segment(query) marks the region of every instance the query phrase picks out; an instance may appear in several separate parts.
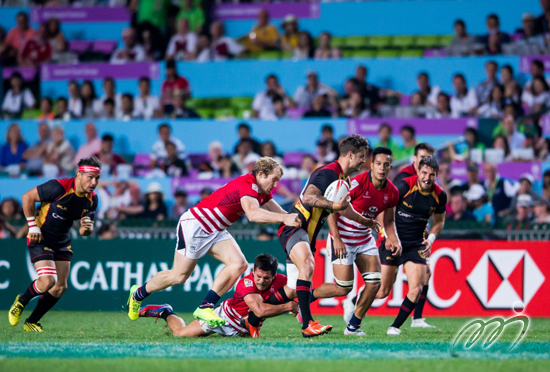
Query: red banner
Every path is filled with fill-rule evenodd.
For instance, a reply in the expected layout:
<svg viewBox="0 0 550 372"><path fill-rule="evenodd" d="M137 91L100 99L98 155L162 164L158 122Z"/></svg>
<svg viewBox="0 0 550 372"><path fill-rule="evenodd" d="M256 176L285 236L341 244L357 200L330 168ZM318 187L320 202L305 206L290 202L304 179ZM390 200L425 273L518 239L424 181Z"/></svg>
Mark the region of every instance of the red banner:
<svg viewBox="0 0 550 372"><path fill-rule="evenodd" d="M430 265L432 276L424 312L425 316L475 316L480 317L498 315L506 316L515 314L514 309L532 317L550 317L550 242L542 241L522 241L516 242L465 240L436 240L430 259ZM368 315L396 315L408 289L405 274L401 266L391 293L386 299L376 300L368 311ZM324 282L333 282L332 266L323 241L318 241L317 246L315 275L313 281L313 289ZM337 315L342 314L342 303L344 297L318 300L312 305L312 312L316 314ZM364 283L360 275L356 274L355 293Z"/></svg>

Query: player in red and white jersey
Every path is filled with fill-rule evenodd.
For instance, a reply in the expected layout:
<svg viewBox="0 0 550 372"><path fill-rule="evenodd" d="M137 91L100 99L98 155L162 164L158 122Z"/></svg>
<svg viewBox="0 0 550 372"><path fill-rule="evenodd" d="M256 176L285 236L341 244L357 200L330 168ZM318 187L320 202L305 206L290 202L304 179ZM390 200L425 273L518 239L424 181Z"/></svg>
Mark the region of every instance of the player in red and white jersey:
<svg viewBox="0 0 550 372"><path fill-rule="evenodd" d="M298 310L298 303L289 299L284 288L287 282L286 276L276 273L278 265L277 259L269 254L261 254L255 258L253 271L238 282L235 292L232 298L226 300L218 307L214 311L219 317L225 320L225 324L212 326L204 321L195 320L188 325L179 317L175 315L170 305L149 305L141 309L139 315L143 317L163 317L174 336L183 337L199 337L217 333L223 336L246 336L259 337L259 332L256 328L249 329L246 320L250 311L252 311L263 319L280 315L289 312L297 314Z"/></svg>
<svg viewBox="0 0 550 372"><path fill-rule="evenodd" d="M371 170L352 178L350 194L351 207L329 218L330 233L327 242L327 248L331 251L334 276L336 283L326 283L315 289L312 294L312 301L321 298L328 298L347 295L353 289L354 279L354 263L356 264L365 282L365 288L359 297L355 311L344 332L345 335L366 336L360 328L361 321L370 307L380 287L381 275L381 265L375 236L378 232L367 227L353 220L351 214L355 212L368 219L376 219L379 214L384 212L384 222L391 246L394 255L400 255L400 249L394 223L394 209L399 199L399 192L392 182L387 179L389 173L392 168L392 151L384 147L376 147L372 153Z"/></svg>
<svg viewBox="0 0 550 372"><path fill-rule="evenodd" d="M245 214L251 222L262 223L281 223L288 226L301 227L301 221L296 213L289 214L281 208L279 204L272 199L272 191L280 180L283 173L281 165L271 158L263 157L257 161L252 173L239 177L220 188L193 208L182 215L177 227L177 235L176 252L172 269L157 273L151 280L140 287L136 285L131 288L128 303L128 315L132 321L138 318L141 301L150 294L178 284L183 284L193 272L198 260L207 253L226 265L215 279L212 287L202 303L193 314L196 319L205 321L211 326L224 325L226 321L214 313L214 308L221 296L231 289L249 265L235 240L226 229Z"/></svg>

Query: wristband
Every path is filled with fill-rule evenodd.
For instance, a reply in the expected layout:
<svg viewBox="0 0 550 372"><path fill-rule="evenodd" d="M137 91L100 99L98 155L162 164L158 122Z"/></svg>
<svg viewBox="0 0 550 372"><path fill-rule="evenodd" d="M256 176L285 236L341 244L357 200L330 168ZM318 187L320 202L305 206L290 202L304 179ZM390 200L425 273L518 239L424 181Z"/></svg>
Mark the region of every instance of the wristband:
<svg viewBox="0 0 550 372"><path fill-rule="evenodd" d="M432 245L433 245L433 243L436 239L436 235L434 234L429 234L428 239L427 237L428 242L429 240Z"/></svg>
<svg viewBox="0 0 550 372"><path fill-rule="evenodd" d="M28 217L27 220L28 225L29 229L29 233L39 233L40 235L41 231L39 227L38 227L34 217Z"/></svg>

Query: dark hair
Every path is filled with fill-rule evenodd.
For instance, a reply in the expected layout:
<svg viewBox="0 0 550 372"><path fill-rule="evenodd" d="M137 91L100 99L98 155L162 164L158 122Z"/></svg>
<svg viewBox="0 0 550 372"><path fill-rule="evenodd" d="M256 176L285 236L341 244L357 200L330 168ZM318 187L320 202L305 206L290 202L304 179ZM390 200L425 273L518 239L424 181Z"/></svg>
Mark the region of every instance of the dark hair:
<svg viewBox="0 0 550 372"><path fill-rule="evenodd" d="M14 78L18 78L23 81L23 78L21 73L16 71L17 72L12 73L10 77L10 80Z"/></svg>
<svg viewBox="0 0 550 372"><path fill-rule="evenodd" d="M428 157L424 158L420 161L418 170L420 171L421 170L423 166L427 166L435 170L436 173L440 172L439 171L439 167L438 163L436 159L430 156L431 157Z"/></svg>
<svg viewBox="0 0 550 372"><path fill-rule="evenodd" d="M539 81L541 82L543 86L543 90L545 91L549 91L550 89L550 88L544 77L539 76L535 76L537 77L534 77L532 83L532 88L533 86L535 81Z"/></svg>
<svg viewBox="0 0 550 372"><path fill-rule="evenodd" d="M498 63L496 61L492 60L491 60L487 62L486 61L486 65L492 64L493 65L497 68L498 68Z"/></svg>
<svg viewBox="0 0 550 372"><path fill-rule="evenodd" d="M115 84L115 81L113 77L108 76L103 79L103 83L110 81L111 82L114 84Z"/></svg>
<svg viewBox="0 0 550 372"><path fill-rule="evenodd" d="M330 131L332 134L334 131L333 126L329 124L324 124L322 127L321 132Z"/></svg>
<svg viewBox="0 0 550 372"><path fill-rule="evenodd" d="M465 23L462 19L457 19L454 23L455 27L456 25L460 25L464 28L466 28Z"/></svg>
<svg viewBox="0 0 550 372"><path fill-rule="evenodd" d="M383 147L379 146L381 147L376 147L372 152L372 157L373 161L375 160L377 155L379 154L383 154L391 156L393 156L392 150L386 147Z"/></svg>
<svg viewBox="0 0 550 372"><path fill-rule="evenodd" d="M390 132L391 134L393 131L392 127L387 123L382 123L379 128L378 131L379 133L382 129L387 128Z"/></svg>
<svg viewBox="0 0 550 372"><path fill-rule="evenodd" d="M544 70L544 65L542 61L540 60L534 60L530 63L538 68L542 70Z"/></svg>
<svg viewBox="0 0 550 372"><path fill-rule="evenodd" d="M66 97L62 96L61 96L57 98L57 101L58 103L64 101L62 102L68 103L68 101Z"/></svg>
<svg viewBox="0 0 550 372"><path fill-rule="evenodd" d="M416 144L414 151L414 155L416 156L420 150L424 150L431 154L432 155L434 154L435 150L430 144L426 143L421 143L417 145Z"/></svg>
<svg viewBox="0 0 550 372"><path fill-rule="evenodd" d="M513 78L514 72L514 70L512 66L508 64L507 64L503 66L502 65L501 70L505 69L509 70L509 71Z"/></svg>
<svg viewBox="0 0 550 372"><path fill-rule="evenodd" d="M453 75L453 80L457 78L460 78L466 85L466 80L464 75L461 73L457 73Z"/></svg>
<svg viewBox="0 0 550 372"><path fill-rule="evenodd" d="M344 138L339 146L340 154L345 155L350 151L355 154L359 152L363 149L369 150L369 142L363 137L354 133L353 135Z"/></svg>
<svg viewBox="0 0 550 372"><path fill-rule="evenodd" d="M469 127L467 128L466 128L464 133L467 134L465 133L470 133L474 136L476 144L477 142L478 133L476 129Z"/></svg>
<svg viewBox="0 0 550 372"><path fill-rule="evenodd" d="M22 12L18 12L16 16L16 18L21 17L19 16L24 16L28 21L29 17L27 12L20 11Z"/></svg>
<svg viewBox="0 0 550 372"><path fill-rule="evenodd" d="M165 148L169 146L174 146L172 147L176 148L176 146L173 142L169 141L165 144Z"/></svg>
<svg viewBox="0 0 550 372"><path fill-rule="evenodd" d="M86 158L79 159L78 165L79 167L85 165L100 167L100 169L102 165L100 161L97 157L93 156Z"/></svg>
<svg viewBox="0 0 550 372"><path fill-rule="evenodd" d="M126 98L130 99L133 103L133 97L132 95L128 93L124 93L122 96L122 98Z"/></svg>
<svg viewBox="0 0 550 372"><path fill-rule="evenodd" d="M52 98L47 97L43 97L41 100L41 101L45 101L43 100L47 101L51 108L52 106L53 108L53 103L51 99Z"/></svg>
<svg viewBox="0 0 550 372"><path fill-rule="evenodd" d="M266 80L265 78L266 82L270 79L272 79L272 78L278 81L278 79L277 75L273 74L269 74L266 78Z"/></svg>
<svg viewBox="0 0 550 372"><path fill-rule="evenodd" d="M90 80L86 80L82 82L81 90L82 92L82 88L86 85L89 85L91 90L91 96L89 99L92 101L96 99L97 97L97 95L95 91L95 87L92 81Z"/></svg>
<svg viewBox="0 0 550 372"><path fill-rule="evenodd" d="M428 79L429 79L429 76L427 72L423 71L419 73L418 73L417 77L423 76L424 77Z"/></svg>
<svg viewBox="0 0 550 372"><path fill-rule="evenodd" d="M251 129L249 124L242 122L244 123L240 123L237 128L238 130L243 129L243 128L249 130L247 131L251 132Z"/></svg>
<svg viewBox="0 0 550 372"><path fill-rule="evenodd" d="M139 79L139 83L144 82L150 83L150 78L145 76L143 76Z"/></svg>
<svg viewBox="0 0 550 372"><path fill-rule="evenodd" d="M500 135L496 135L493 139L493 144L494 146L494 142L499 138L503 140L505 147L505 156L507 156L510 154L510 150L509 143L507 137L502 134L498 134Z"/></svg>
<svg viewBox="0 0 550 372"><path fill-rule="evenodd" d="M159 131L163 128L169 128L167 129L171 130L171 128L170 124L166 123L163 123L158 126L158 131Z"/></svg>
<svg viewBox="0 0 550 372"><path fill-rule="evenodd" d="M492 13L488 15L487 18L488 19L493 19L497 21L499 24L499 18L497 14L493 13Z"/></svg>
<svg viewBox="0 0 550 372"><path fill-rule="evenodd" d="M301 161L302 161L307 158L311 159L315 164L317 164L317 160L313 155L309 154L306 154L302 156Z"/></svg>
<svg viewBox="0 0 550 372"><path fill-rule="evenodd" d="M108 98L104 100L103 105L109 104L115 106L115 102L114 99L110 98Z"/></svg>
<svg viewBox="0 0 550 372"><path fill-rule="evenodd" d="M492 103L493 101L493 92L496 88L497 89L501 92L502 96L501 101L503 101L498 104L503 103L504 97L504 88L503 86L499 84L495 84L491 90L490 93L489 98L489 102Z"/></svg>
<svg viewBox="0 0 550 372"><path fill-rule="evenodd" d="M405 125L400 128L400 133L404 131L406 131L410 132L413 137L415 136L415 131L414 127L413 127L409 125Z"/></svg>
<svg viewBox="0 0 550 372"><path fill-rule="evenodd" d="M114 142L114 138L113 135L109 134L104 134L102 137L102 141Z"/></svg>
<svg viewBox="0 0 550 372"><path fill-rule="evenodd" d="M171 59L166 62L166 69L170 69L171 68L176 69L176 64L175 60Z"/></svg>
<svg viewBox="0 0 550 372"><path fill-rule="evenodd" d="M269 254L260 254L255 258L254 265L254 270L259 269L263 271L267 271L271 272L274 277L275 275L278 267L278 263L277 259L273 256Z"/></svg>

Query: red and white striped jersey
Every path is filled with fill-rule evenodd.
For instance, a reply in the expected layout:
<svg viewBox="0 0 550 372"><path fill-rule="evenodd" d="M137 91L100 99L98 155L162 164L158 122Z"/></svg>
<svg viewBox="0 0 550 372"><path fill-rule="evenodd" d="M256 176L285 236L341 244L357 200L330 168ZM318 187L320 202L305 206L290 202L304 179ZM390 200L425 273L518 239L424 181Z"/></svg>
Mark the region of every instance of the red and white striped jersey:
<svg viewBox="0 0 550 372"><path fill-rule="evenodd" d="M208 197L202 200L194 207L189 210L200 224L205 232L210 233L217 231L223 231L245 214L241 202L241 198L245 196L249 196L258 200L260 206L272 199L272 194L267 195L259 192L259 188L254 175L251 173L240 176L218 189Z"/></svg>
<svg viewBox="0 0 550 372"><path fill-rule="evenodd" d="M350 195L352 208L358 213L367 218L374 219L381 213L387 209L395 207L399 200L399 193L397 187L388 179L382 189L378 190L372 183L371 172L365 172L353 178L351 184ZM339 233L342 240L346 245L356 246L365 244L372 238L371 233L371 229L364 226L341 215L337 214L337 224Z"/></svg>

